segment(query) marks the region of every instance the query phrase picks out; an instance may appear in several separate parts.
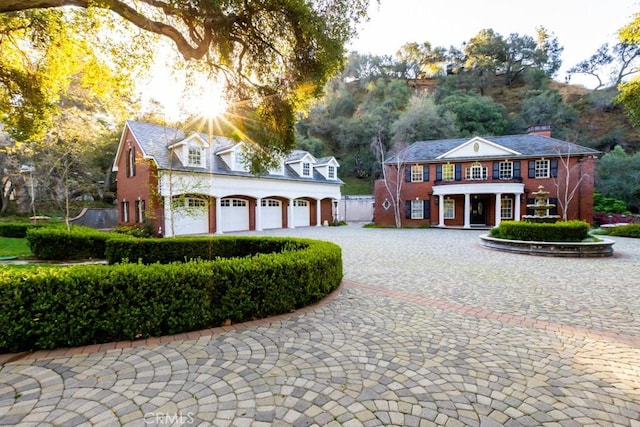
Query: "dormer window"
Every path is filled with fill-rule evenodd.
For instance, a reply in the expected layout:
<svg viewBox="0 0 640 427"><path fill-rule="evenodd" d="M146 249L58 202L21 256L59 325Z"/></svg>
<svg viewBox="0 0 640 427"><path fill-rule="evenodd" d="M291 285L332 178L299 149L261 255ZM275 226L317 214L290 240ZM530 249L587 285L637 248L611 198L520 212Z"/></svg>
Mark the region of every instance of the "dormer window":
<svg viewBox="0 0 640 427"><path fill-rule="evenodd" d="M310 163L306 162L304 163L303 164L303 176L310 176L310 172L311 168L310 167Z"/></svg>
<svg viewBox="0 0 640 427"><path fill-rule="evenodd" d="M333 166L328 166L328 178L330 179L334 179L336 178L335 173L335 167Z"/></svg>
<svg viewBox="0 0 640 427"><path fill-rule="evenodd" d="M202 149L199 147L191 146L188 150L188 165L191 166L202 166Z"/></svg>
<svg viewBox="0 0 640 427"><path fill-rule="evenodd" d="M245 163L246 161L245 156L243 152L239 150L238 149L235 153L234 160L234 169L237 170L244 170L245 168Z"/></svg>

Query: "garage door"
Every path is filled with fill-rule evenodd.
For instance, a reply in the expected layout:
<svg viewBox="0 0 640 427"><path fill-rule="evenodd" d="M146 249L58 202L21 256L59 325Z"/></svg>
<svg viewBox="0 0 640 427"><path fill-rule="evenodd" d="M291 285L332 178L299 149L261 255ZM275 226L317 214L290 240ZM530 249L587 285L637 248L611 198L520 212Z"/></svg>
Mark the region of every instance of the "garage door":
<svg viewBox="0 0 640 427"><path fill-rule="evenodd" d="M179 199L175 201L173 216L174 221L173 228L175 235L182 235L205 234L209 232L209 225L208 204L206 200L202 198L190 198Z"/></svg>
<svg viewBox="0 0 640 427"><path fill-rule="evenodd" d="M282 228L282 208L281 201L276 199L261 199L261 205L262 227L264 229Z"/></svg>
<svg viewBox="0 0 640 427"><path fill-rule="evenodd" d="M310 226L310 206L308 200L296 199L294 202L294 226L297 227Z"/></svg>
<svg viewBox="0 0 640 427"><path fill-rule="evenodd" d="M222 219L221 229L223 232L234 231L242 231L249 230L249 212L248 201L241 199L221 199L221 221Z"/></svg>

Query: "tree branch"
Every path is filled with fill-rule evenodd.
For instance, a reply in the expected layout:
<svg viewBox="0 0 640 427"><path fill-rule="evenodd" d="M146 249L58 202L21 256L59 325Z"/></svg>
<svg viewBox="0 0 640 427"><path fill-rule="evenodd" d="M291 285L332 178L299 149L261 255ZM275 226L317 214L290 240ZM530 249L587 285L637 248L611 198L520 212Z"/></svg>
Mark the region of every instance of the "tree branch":
<svg viewBox="0 0 640 427"><path fill-rule="evenodd" d="M74 6L84 8L94 7L111 11L140 28L153 33L167 37L173 41L181 54L186 60L202 58L207 52L212 39L210 31L203 35L202 40L192 46L176 27L150 19L135 9L120 0L102 0L98 1L86 0L0 0L0 13L14 12L32 9L40 9L59 8L65 6ZM147 4L162 9L164 13L170 16L178 16L179 11L171 8L166 3L153 0L142 0ZM180 16L181 20L188 21Z"/></svg>

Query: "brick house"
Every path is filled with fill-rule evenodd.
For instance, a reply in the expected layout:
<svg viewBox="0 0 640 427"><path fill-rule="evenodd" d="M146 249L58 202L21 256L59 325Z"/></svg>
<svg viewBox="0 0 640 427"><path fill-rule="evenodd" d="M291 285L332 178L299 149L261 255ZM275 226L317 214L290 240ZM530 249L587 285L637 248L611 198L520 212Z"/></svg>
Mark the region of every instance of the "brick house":
<svg viewBox="0 0 640 427"><path fill-rule="evenodd" d="M404 150L399 156L389 159L385 164L388 188L398 189L402 227L430 226L467 228L496 226L503 220L520 220L523 215L534 213L526 207L534 202L533 194L541 185L550 192L549 202L557 206L548 214L566 215L567 219L581 219L591 224L593 219L593 179L596 159L599 152L590 148L552 138L549 126L530 127L527 134L490 137L479 137L415 142ZM381 226L395 226L394 198L387 189L382 179L375 182L375 224Z"/></svg>
<svg viewBox="0 0 640 427"><path fill-rule="evenodd" d="M248 144L221 137L197 133L186 135L181 130L142 122L126 121L112 168L116 174L118 221L120 225L141 226L150 222L158 234L166 236L202 234L219 234L230 231L257 230L272 228L292 228L304 226L320 226L335 219L337 203L341 197L340 186L344 183L336 176L339 165L334 157L316 158L306 151L294 151L266 174L256 175L249 172L244 161Z"/></svg>

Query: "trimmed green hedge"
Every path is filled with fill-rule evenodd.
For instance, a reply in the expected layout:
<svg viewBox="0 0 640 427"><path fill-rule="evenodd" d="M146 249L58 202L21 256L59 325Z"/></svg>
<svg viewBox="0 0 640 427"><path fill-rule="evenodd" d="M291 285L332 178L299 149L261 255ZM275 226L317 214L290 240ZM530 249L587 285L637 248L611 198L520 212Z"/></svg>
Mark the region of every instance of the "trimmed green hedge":
<svg viewBox="0 0 640 427"><path fill-rule="evenodd" d="M0 271L0 352L13 352L101 343L119 340L130 340L219 326L228 321L236 323L288 312L316 302L338 287L342 279L342 265L341 248L333 243L306 239L278 239L264 243L269 238L235 238L225 236L224 240L238 240L236 247L280 245L282 252L260 253L248 257L149 265L128 263L109 265L81 265L69 267L42 267L30 269L4 269ZM213 248L217 248L222 238L212 237Z"/></svg>
<svg viewBox="0 0 640 427"><path fill-rule="evenodd" d="M589 225L583 221L574 220L552 223L534 223L523 221L503 221L496 227L490 231L490 236L510 240L533 241L558 242L579 242L589 237Z"/></svg>
<svg viewBox="0 0 640 427"><path fill-rule="evenodd" d="M634 224L629 224L621 226L613 227L607 229L607 234L611 236L625 237L640 238L640 224Z"/></svg>
<svg viewBox="0 0 640 427"><path fill-rule="evenodd" d="M138 238L127 236L118 236L107 241L104 257L111 264L124 261L129 262L138 262L144 264L160 263L164 264L176 261L209 260L220 258L242 257L263 253L281 252L286 249L294 250L300 248L301 243L285 238L258 238L250 236L221 236L213 238L209 237L181 237L160 239Z"/></svg>
<svg viewBox="0 0 640 427"><path fill-rule="evenodd" d="M90 259L102 259L105 257L106 241L110 238L116 237L115 233L107 233L89 227L77 226L73 226L69 232L65 227L51 227L31 228L27 229L26 238L29 243L31 251L36 258L44 260L67 260Z"/></svg>
<svg viewBox="0 0 640 427"><path fill-rule="evenodd" d="M54 227L49 223L39 223L17 222L0 222L0 237L21 238L26 238L27 230L30 229L46 227Z"/></svg>

